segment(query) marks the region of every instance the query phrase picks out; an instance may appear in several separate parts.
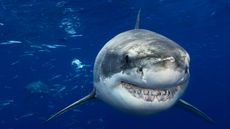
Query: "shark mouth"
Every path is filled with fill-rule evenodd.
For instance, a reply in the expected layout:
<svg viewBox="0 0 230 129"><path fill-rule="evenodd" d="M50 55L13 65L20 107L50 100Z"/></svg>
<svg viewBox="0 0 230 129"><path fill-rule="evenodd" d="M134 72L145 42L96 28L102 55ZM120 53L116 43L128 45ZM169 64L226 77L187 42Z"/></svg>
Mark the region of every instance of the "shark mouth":
<svg viewBox="0 0 230 129"><path fill-rule="evenodd" d="M174 98L175 94L176 94L183 89L183 86L181 85L176 86L176 87L160 89L153 89L141 88L133 84L127 83L122 81L120 84L123 88L127 90L132 96L143 100L147 102L163 102L168 101Z"/></svg>

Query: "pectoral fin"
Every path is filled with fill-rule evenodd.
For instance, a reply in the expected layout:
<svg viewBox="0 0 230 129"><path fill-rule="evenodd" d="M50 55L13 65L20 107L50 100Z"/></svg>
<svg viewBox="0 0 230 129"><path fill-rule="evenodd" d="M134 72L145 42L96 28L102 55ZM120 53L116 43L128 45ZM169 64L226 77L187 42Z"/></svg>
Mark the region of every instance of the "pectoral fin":
<svg viewBox="0 0 230 129"><path fill-rule="evenodd" d="M73 103L63 109L52 115L47 119L47 121L51 121L50 120L59 116L70 110L71 110L76 107L80 105L85 103L86 102L95 98L95 93L96 95L95 88L90 94Z"/></svg>
<svg viewBox="0 0 230 129"><path fill-rule="evenodd" d="M179 105L192 112L200 116L204 119L212 123L214 123L214 120L211 118L206 114L194 106L184 100L180 99L178 102Z"/></svg>

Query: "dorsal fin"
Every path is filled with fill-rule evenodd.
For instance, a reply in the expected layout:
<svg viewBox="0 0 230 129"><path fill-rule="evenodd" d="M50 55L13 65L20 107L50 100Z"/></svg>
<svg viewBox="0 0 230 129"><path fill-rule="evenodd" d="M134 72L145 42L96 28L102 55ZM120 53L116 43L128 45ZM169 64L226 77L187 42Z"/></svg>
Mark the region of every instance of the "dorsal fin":
<svg viewBox="0 0 230 129"><path fill-rule="evenodd" d="M139 29L140 19L141 7L138 12L136 20L135 29Z"/></svg>

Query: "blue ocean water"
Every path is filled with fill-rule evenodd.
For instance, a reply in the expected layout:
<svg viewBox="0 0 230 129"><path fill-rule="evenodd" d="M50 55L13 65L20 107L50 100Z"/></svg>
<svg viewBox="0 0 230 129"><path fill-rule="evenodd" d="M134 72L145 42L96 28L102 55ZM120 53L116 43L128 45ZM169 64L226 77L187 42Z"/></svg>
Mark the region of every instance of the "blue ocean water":
<svg viewBox="0 0 230 129"><path fill-rule="evenodd" d="M0 7L0 122L0 129L115 129L119 128L124 129L130 128L135 129L147 129L151 128L156 129L180 128L193 129L229 129L230 115L229 73L230 59L229 43L230 43L230 0L195 0L191 1L181 0L94 0L87 1L83 0L0 0ZM205 121L201 118L176 106L162 113L150 116L137 116L123 113L98 100L92 101L72 111L68 112L62 116L47 123L44 122L50 115L87 94L93 89L93 78L92 74L94 61L97 54L103 45L114 36L124 31L134 28L137 11L142 8L141 17L141 28L148 29L164 35L175 41L185 48L189 52L191 59L191 77L189 86L183 98L199 108L210 116L215 120L215 124L211 124Z"/></svg>

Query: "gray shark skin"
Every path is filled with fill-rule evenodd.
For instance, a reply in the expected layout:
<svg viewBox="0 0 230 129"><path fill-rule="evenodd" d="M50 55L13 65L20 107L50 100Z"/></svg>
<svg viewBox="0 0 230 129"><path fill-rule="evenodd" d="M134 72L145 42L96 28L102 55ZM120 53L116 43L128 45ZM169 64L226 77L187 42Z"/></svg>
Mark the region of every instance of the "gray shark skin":
<svg viewBox="0 0 230 129"><path fill-rule="evenodd" d="M189 80L189 57L186 51L173 41L161 35L151 31L142 29L134 29L121 33L110 40L102 49L97 56L94 67L94 84L96 91L96 97L123 111L133 112L139 114L153 114L167 109L174 105L185 91Z"/></svg>
<svg viewBox="0 0 230 129"><path fill-rule="evenodd" d="M214 122L211 118L200 110L187 102L181 99L182 96L186 90L190 78L189 67L190 57L186 50L179 45L177 43L162 35L152 31L144 29L139 29L140 10L139 11L136 24L134 29L123 32L114 37L106 43L97 55L94 66L94 90L88 95L70 105L51 116L47 121L48 121L82 104L96 98L101 100L110 105L124 112L126 112L143 115L149 115L161 112L166 110L177 104L186 109L200 116L210 122Z"/></svg>

